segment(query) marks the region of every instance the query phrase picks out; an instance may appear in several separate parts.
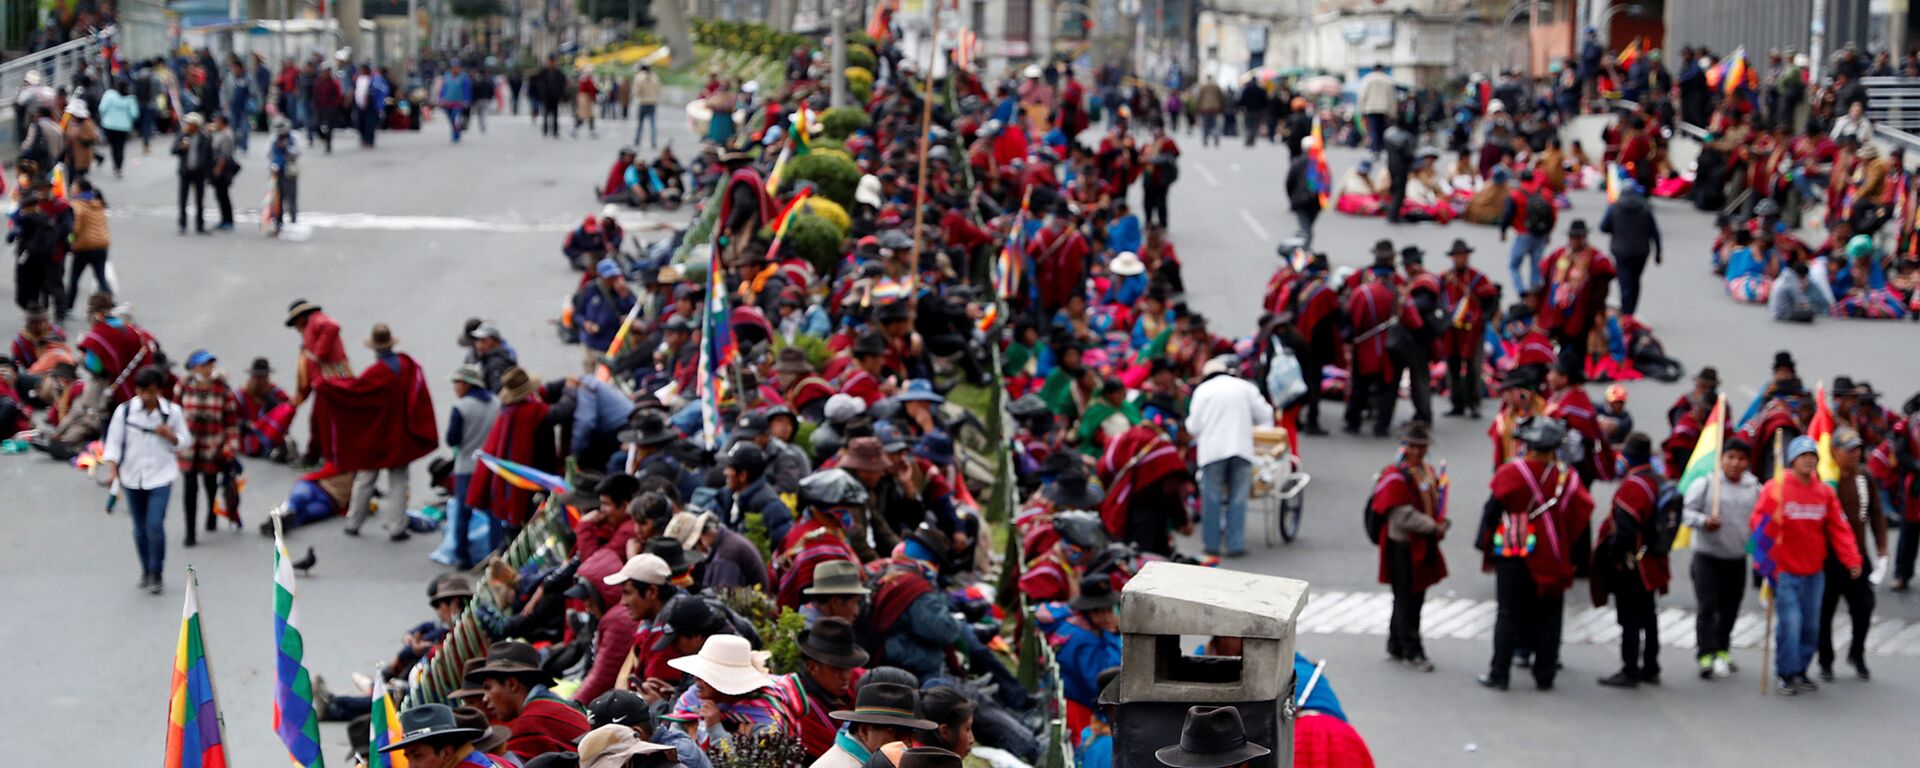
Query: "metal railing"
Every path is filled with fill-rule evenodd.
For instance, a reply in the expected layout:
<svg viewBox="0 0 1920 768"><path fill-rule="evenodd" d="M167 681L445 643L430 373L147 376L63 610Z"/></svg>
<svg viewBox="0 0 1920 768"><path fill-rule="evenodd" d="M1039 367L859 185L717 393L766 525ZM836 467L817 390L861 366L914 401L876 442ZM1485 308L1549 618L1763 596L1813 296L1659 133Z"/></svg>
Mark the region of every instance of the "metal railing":
<svg viewBox="0 0 1920 768"><path fill-rule="evenodd" d="M1867 93L1866 115L1875 125L1877 131L1880 127L1890 128L1907 134L1920 133L1920 78L1910 77L1865 77L1860 80Z"/></svg>
<svg viewBox="0 0 1920 768"><path fill-rule="evenodd" d="M43 85L54 89L71 88L80 73L90 65L100 61L101 50L110 44L118 29L111 25L103 29L92 32L85 37L0 63L0 104L8 108L0 110L0 122L12 123L13 114L12 107L25 83L25 76L30 71L41 72ZM17 145L20 134L18 126L13 126L5 132L7 146Z"/></svg>

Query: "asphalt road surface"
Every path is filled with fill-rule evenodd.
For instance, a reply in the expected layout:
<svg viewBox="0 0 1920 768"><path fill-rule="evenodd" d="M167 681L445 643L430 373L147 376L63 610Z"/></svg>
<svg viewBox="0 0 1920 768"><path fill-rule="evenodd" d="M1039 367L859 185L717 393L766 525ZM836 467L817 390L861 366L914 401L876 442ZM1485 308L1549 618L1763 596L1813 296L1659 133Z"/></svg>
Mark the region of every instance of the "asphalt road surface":
<svg viewBox="0 0 1920 768"><path fill-rule="evenodd" d="M280 323L290 299L310 298L341 322L354 363L370 359L359 343L373 322L391 323L403 350L421 359L442 409L451 395L444 380L463 352L453 343L463 319L477 314L497 323L530 371L551 377L575 370L578 353L555 342L551 324L575 279L558 254L563 233L596 207L590 198L630 123L608 126L599 140L542 140L525 117L494 117L489 131L450 146L439 122L418 134L382 136L379 150L362 151L345 135L330 158L308 152L300 194L313 234L301 242L264 240L243 213L240 233L204 237L175 235L173 162L161 149L135 159L125 178L98 181L113 205L114 262L125 299L177 357L205 346L237 373L255 356L268 356L288 385L298 338ZM1329 662L1327 675L1380 764L1612 766L1618 763L1796 765L1879 761L1908 720L1900 707L1920 695L1920 663L1912 657L1920 599L1881 592L1873 682L1844 681L1792 700L1758 696L1759 651L1735 651L1743 670L1734 679L1703 684L1688 675L1689 651L1666 649L1667 685L1623 693L1591 684L1618 664L1603 620L1568 646L1558 692L1491 694L1472 684L1490 649L1479 620L1493 589L1463 535L1445 543L1454 575L1433 591L1427 626L1461 637L1428 642L1439 672L1422 676L1383 662L1374 553L1355 520L1374 472L1393 458L1391 441L1334 436L1303 447L1313 479L1301 539L1269 548L1250 531L1251 554L1225 566L1310 580L1316 603L1303 621L1302 652ZM285 755L272 733L271 546L250 527L285 494L293 477L284 467L252 461L243 511L249 530L204 537L196 549L179 548L180 512L169 518L168 593L159 599L138 591L126 516L101 514L104 490L80 473L34 455L0 457L0 509L9 530L0 540L0 572L18 603L0 636L16 661L0 682L0 742L28 763L122 764L160 754L184 568L191 563L201 577L203 619L233 762L265 766ZM1707 270L1708 217L1664 200L1656 204L1668 246L1666 265L1649 273L1642 315L1688 369L1717 364L1738 407L1754 393L1774 350L1792 349L1809 382L1850 374L1902 399L1920 380L1909 324L1824 321L1810 327L1773 325L1760 308L1733 304ZM1188 300L1226 334L1250 333L1277 243L1293 229L1284 201L1285 151L1277 146L1200 148L1197 136L1179 136L1187 153L1172 204L1172 237L1187 263ZM424 585L445 569L426 560L433 542L345 538L331 521L290 535L295 554L316 546L320 564L299 584L309 667L342 690L350 674L390 658L406 629L429 616ZM1435 259L1456 236L1477 246L1475 265L1505 283L1505 252L1490 227L1386 224L1328 213L1316 238L1337 265L1363 266L1374 239L1422 245ZM1457 508L1477 508L1489 473L1486 422L1441 419L1432 456L1450 460ZM1660 412L1683 385L1629 384L1637 420L1663 438ZM265 178L258 142L234 194L241 210L256 209ZM1681 566L1663 606L1684 613L1694 604ZM676 113L663 116L663 137L688 152L693 141ZM347 748L339 723L322 728L328 758L339 762ZM1579 194L1569 218L1599 219L1601 199ZM1680 614L1665 640L1684 644L1692 629ZM0 335L17 332L18 317L0 316ZM1336 174L1358 156L1334 151ZM415 503L428 498L415 472ZM629 229L652 219L628 214Z"/></svg>

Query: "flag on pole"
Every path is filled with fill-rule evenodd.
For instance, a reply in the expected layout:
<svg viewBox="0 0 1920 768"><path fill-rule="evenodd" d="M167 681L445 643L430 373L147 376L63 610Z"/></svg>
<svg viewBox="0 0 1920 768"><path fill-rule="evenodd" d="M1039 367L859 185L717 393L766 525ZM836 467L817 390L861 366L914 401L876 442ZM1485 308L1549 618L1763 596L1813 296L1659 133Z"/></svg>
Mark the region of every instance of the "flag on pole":
<svg viewBox="0 0 1920 768"><path fill-rule="evenodd" d="M478 461L484 465L496 476L518 489L531 492L547 492L554 495L560 495L570 492L570 484L562 477L482 452L476 455Z"/></svg>
<svg viewBox="0 0 1920 768"><path fill-rule="evenodd" d="M768 176L766 184L766 190L769 195L777 195L780 184L784 166L791 155L792 147L790 143L782 148L774 165Z"/></svg>
<svg viewBox="0 0 1920 768"><path fill-rule="evenodd" d="M1632 41L1616 57L1617 64L1622 70L1630 69L1640 56L1640 46L1641 38L1637 37Z"/></svg>
<svg viewBox="0 0 1920 768"><path fill-rule="evenodd" d="M1330 171L1325 156L1324 138L1320 118L1316 113L1313 121L1311 133L1314 147L1309 156L1308 175L1309 189L1318 195L1321 208L1328 207L1332 185Z"/></svg>
<svg viewBox="0 0 1920 768"><path fill-rule="evenodd" d="M304 666L304 645L295 598L297 592L293 567L276 516L275 523L274 623L276 646L276 677L273 719L274 730L288 750L292 763L303 768L323 768L324 762L319 743L318 723L314 708L314 694L308 670Z"/></svg>
<svg viewBox="0 0 1920 768"><path fill-rule="evenodd" d="M1763 604L1770 603L1777 580L1777 565L1770 555L1775 542L1775 536L1772 528L1774 515L1761 515L1754 526L1748 544L1748 551L1753 560L1753 570L1762 577L1759 595ZM1786 473L1779 444L1781 437L1776 433L1773 449L1774 464L1771 484L1774 486L1776 515L1784 505L1784 485Z"/></svg>
<svg viewBox="0 0 1920 768"><path fill-rule="evenodd" d="M224 729L209 663L206 656L198 605L197 580L189 567L185 601L172 674L166 747L165 768L226 768L228 763L224 746Z"/></svg>
<svg viewBox="0 0 1920 768"><path fill-rule="evenodd" d="M804 156L810 152L810 139L811 127L809 123L808 110L803 106L794 112L789 121L789 133L790 143L793 149L793 156Z"/></svg>
<svg viewBox="0 0 1920 768"><path fill-rule="evenodd" d="M1605 179L1605 191L1607 202L1611 204L1617 202L1629 181L1626 177L1625 169L1618 163L1610 162L1606 164Z"/></svg>
<svg viewBox="0 0 1920 768"><path fill-rule="evenodd" d="M1698 480L1711 477L1718 469L1719 459L1725 435L1725 419L1726 409L1724 395L1719 395L1706 425L1702 428L1698 440L1679 480L1678 487L1683 494ZM1690 547L1691 527L1681 526L1677 533L1670 549L1678 550Z"/></svg>
<svg viewBox="0 0 1920 768"><path fill-rule="evenodd" d="M1806 434L1814 440L1818 447L1818 476L1829 485L1837 487L1839 471L1833 456L1832 435L1835 428L1835 419L1828 401L1823 383L1816 386L1816 411L1809 423Z"/></svg>
<svg viewBox="0 0 1920 768"><path fill-rule="evenodd" d="M398 710L391 698L384 680L376 678L375 685L376 696L372 698L369 724L370 732L368 758L368 768L408 768L408 762L402 751L382 752L384 748L402 739L404 733L398 718ZM416 669L425 665L415 665Z"/></svg>
<svg viewBox="0 0 1920 768"><path fill-rule="evenodd" d="M719 407L723 397L725 372L732 364L737 352L730 325L724 267L719 247L712 250L708 273L707 306L702 316L702 341L697 381L704 447L715 451L721 443L722 431L719 416Z"/></svg>

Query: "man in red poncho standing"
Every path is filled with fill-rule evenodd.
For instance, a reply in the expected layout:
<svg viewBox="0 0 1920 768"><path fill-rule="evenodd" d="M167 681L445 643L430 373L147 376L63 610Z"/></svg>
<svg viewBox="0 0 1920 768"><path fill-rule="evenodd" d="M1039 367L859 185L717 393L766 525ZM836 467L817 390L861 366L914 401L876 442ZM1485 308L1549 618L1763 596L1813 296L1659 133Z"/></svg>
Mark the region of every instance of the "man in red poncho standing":
<svg viewBox="0 0 1920 768"><path fill-rule="evenodd" d="M1390 281L1394 274L1391 243L1382 242L1385 252L1383 256L1376 245L1376 261L1362 283L1350 292L1345 307L1348 322L1351 365L1349 395L1344 414L1344 432L1358 435L1365 413L1371 409L1374 421L1373 434L1382 438L1388 433L1397 396L1396 372L1389 356L1389 330L1399 312L1399 302Z"/></svg>
<svg viewBox="0 0 1920 768"><path fill-rule="evenodd" d="M406 512L409 507L409 464L435 450L439 441L435 413L421 368L412 357L393 351L397 341L386 324L375 324L365 344L374 351L377 360L354 379L323 379L314 385L316 423L326 426L324 458L340 470L355 472L345 533L356 536L369 513L376 477L383 469L388 477L387 498L394 510L387 530L392 541L408 539Z"/></svg>
<svg viewBox="0 0 1920 768"><path fill-rule="evenodd" d="M1561 422L1542 416L1530 416L1516 427L1513 434L1525 447L1525 454L1500 466L1491 481L1491 500L1485 506L1475 545L1485 556L1483 568L1495 572L1497 609L1493 640L1494 648L1489 671L1477 679L1483 687L1507 690L1510 670L1516 651L1531 651L1531 669L1539 690L1551 690L1557 670L1565 593L1574 581L1573 543L1587 531L1594 503L1571 469L1554 457L1568 430Z"/></svg>
<svg viewBox="0 0 1920 768"><path fill-rule="evenodd" d="M1433 671L1419 634L1421 612L1427 589L1446 577L1447 570L1439 542L1450 527L1438 473L1425 460L1431 437L1427 424L1412 421L1403 435L1400 461L1380 471L1369 504L1369 512L1379 516L1379 582L1390 585L1393 599L1387 646L1389 656L1419 671Z"/></svg>
<svg viewBox="0 0 1920 768"><path fill-rule="evenodd" d="M296 373L296 388L291 403L295 413L313 392L317 382L332 379L351 379L353 375L340 336L340 326L318 306L303 299L296 299L290 305L285 323L287 327L296 329L300 333L301 342ZM324 436L332 428L323 422L317 407L309 416L309 444L301 463L309 467L317 466L323 456Z"/></svg>
<svg viewBox="0 0 1920 768"><path fill-rule="evenodd" d="M1107 491L1099 506L1100 517L1108 533L1116 539L1128 542L1141 551L1167 556L1172 554L1171 534L1175 531L1189 532L1193 524L1185 512L1183 499L1193 484L1193 475L1177 449L1157 425L1143 424L1131 428L1109 443L1095 470Z"/></svg>
<svg viewBox="0 0 1920 768"><path fill-rule="evenodd" d="M1541 275L1545 289L1545 297L1539 312L1539 324L1551 334L1558 347L1561 360L1584 366L1587 356L1589 335L1604 316L1608 291L1617 271L1613 258L1588 242L1589 228L1584 220L1576 219L1568 226L1568 244L1548 254L1541 266Z"/></svg>

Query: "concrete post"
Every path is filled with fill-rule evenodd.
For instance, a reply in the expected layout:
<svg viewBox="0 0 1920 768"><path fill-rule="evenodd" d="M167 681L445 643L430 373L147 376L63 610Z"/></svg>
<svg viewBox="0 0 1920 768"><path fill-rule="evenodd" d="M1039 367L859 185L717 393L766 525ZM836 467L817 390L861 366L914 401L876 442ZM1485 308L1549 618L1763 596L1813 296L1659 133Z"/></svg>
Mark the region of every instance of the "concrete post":
<svg viewBox="0 0 1920 768"><path fill-rule="evenodd" d="M1159 768L1153 751L1178 742L1185 711L1193 705L1236 706L1241 712L1249 740L1273 750L1270 756L1252 761L1251 768L1289 768L1292 764L1292 731L1296 681L1293 673L1296 621L1307 600L1308 585L1304 581L1156 561L1146 566L1123 590L1120 616L1123 654L1119 677L1099 695L1102 703L1116 704L1114 768ZM1191 656L1181 645L1183 636L1201 632L1242 639L1240 657Z"/></svg>
<svg viewBox="0 0 1920 768"><path fill-rule="evenodd" d="M830 15L830 93L829 108L846 104L847 94L847 85L845 76L846 62L846 9L837 3L832 9Z"/></svg>
<svg viewBox="0 0 1920 768"><path fill-rule="evenodd" d="M334 16L339 32L339 46L351 48L352 56L356 61L373 61L373 53L362 44L359 21L364 16L362 0L336 0L333 4Z"/></svg>

